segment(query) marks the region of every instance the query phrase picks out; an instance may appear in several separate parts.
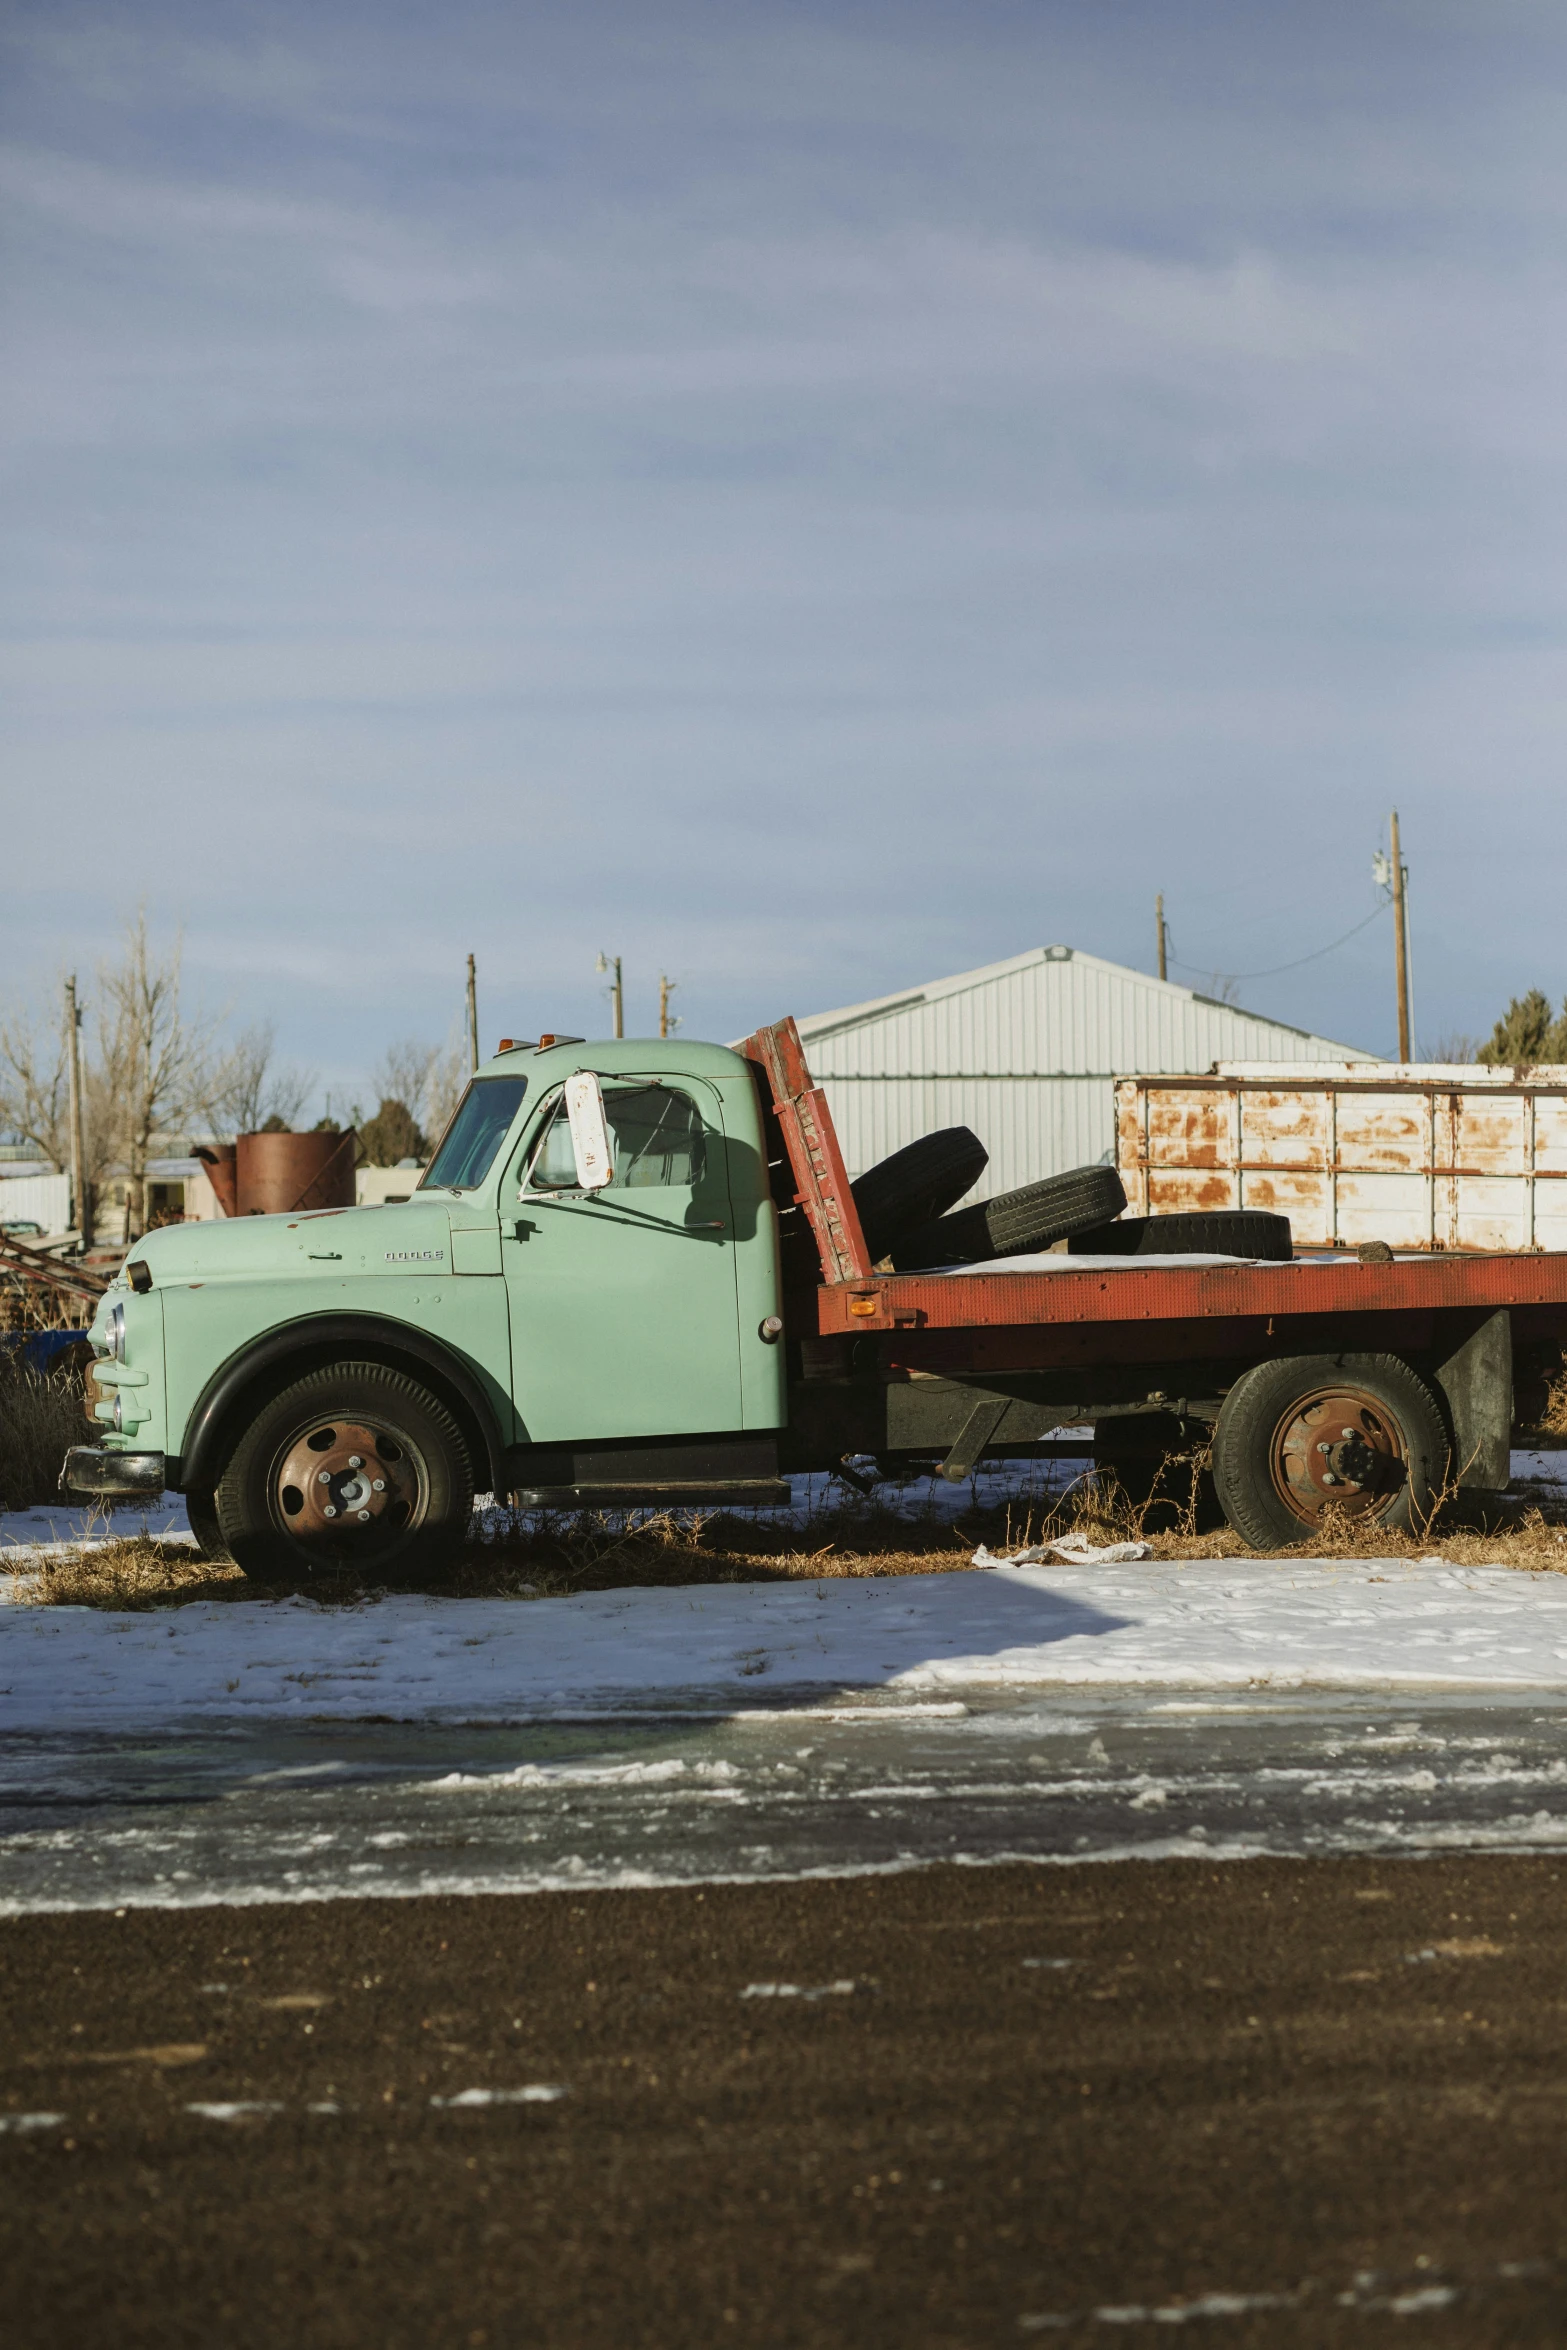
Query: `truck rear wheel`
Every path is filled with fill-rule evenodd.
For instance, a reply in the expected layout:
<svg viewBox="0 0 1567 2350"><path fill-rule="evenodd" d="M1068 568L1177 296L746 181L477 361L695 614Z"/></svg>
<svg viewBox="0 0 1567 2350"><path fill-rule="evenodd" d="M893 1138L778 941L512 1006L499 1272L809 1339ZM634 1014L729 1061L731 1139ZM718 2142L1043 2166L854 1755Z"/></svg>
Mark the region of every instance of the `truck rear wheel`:
<svg viewBox="0 0 1567 2350"><path fill-rule="evenodd" d="M1447 1477L1451 1451L1441 1411L1429 1387L1405 1361L1388 1355L1280 1358L1253 1367L1234 1384L1223 1404L1214 1436L1213 1471L1218 1498L1230 1525L1254 1548L1268 1550L1307 1542L1332 1511L1404 1531L1419 1531L1431 1514Z"/></svg>
<svg viewBox="0 0 1567 2350"><path fill-rule="evenodd" d="M445 1404L405 1374L372 1362L329 1365L302 1378L269 1400L241 1435L219 1479L214 1501L218 1532L229 1555L254 1579L272 1581L348 1572L375 1579L392 1569L422 1571L445 1562L465 1535L473 1503L473 1473L461 1431Z"/></svg>

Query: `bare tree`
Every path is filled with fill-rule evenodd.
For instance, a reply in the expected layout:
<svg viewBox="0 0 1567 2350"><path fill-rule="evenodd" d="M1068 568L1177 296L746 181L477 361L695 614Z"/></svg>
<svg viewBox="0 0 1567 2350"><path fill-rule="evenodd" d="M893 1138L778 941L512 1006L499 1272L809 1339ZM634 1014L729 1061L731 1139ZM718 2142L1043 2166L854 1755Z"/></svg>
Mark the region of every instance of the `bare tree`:
<svg viewBox="0 0 1567 2350"><path fill-rule="evenodd" d="M395 1044L385 1052L372 1077L371 1093L383 1104L389 1100L404 1105L432 1143L443 1130L470 1076L468 1050L460 1025L454 1029L443 1048L410 1038Z"/></svg>
<svg viewBox="0 0 1567 2350"><path fill-rule="evenodd" d="M439 1050L410 1037L388 1047L372 1074L371 1091L379 1100L391 1099L403 1104L418 1122L423 1123L427 1093Z"/></svg>
<svg viewBox="0 0 1567 2350"><path fill-rule="evenodd" d="M454 1028L445 1047L435 1054L421 1108L424 1125L433 1146L444 1130L469 1081L471 1072L468 1042L459 1025Z"/></svg>
<svg viewBox="0 0 1567 2350"><path fill-rule="evenodd" d="M239 1134L259 1131L271 1118L292 1129L314 1086L314 1077L291 1064L275 1062L275 1026L270 1020L247 1027L212 1063L203 1108L217 1139L230 1140Z"/></svg>
<svg viewBox="0 0 1567 2350"><path fill-rule="evenodd" d="M150 945L144 908L129 925L119 960L99 966L99 1070L115 1106L115 1137L127 1176L127 1238L138 1236L146 1227L148 1162L155 1134L200 1111L210 1092L215 1022L187 1014L181 1000L182 950L179 941L159 956Z"/></svg>
<svg viewBox="0 0 1567 2350"><path fill-rule="evenodd" d="M68 1050L62 1016L51 1007L25 1004L14 1006L0 1025L0 1125L37 1149L40 1157L62 1173L70 1168ZM83 1181L86 1197L72 1203L78 1227L89 1241L94 1227L95 1201L116 1154L119 1109L114 1084L90 1051L83 1066Z"/></svg>
<svg viewBox="0 0 1567 2350"><path fill-rule="evenodd" d="M61 1172L69 1166L69 1107L66 1045L61 1021L42 1016L35 1006L19 1006L0 1025L0 1122L22 1142L31 1144L54 1169Z"/></svg>
<svg viewBox="0 0 1567 2350"><path fill-rule="evenodd" d="M252 1025L223 1045L218 1020L190 1009L182 994L181 945L159 951L149 939L144 909L129 922L120 954L101 965L88 1001L81 1074L88 1227L95 1193L112 1171L127 1178L126 1235L134 1239L146 1227L148 1163L157 1137L197 1120L225 1139L276 1122L292 1127L301 1116L315 1079L275 1057L275 1030L269 1020ZM62 1019L51 1011L23 1005L0 1015L0 1122L59 1170L70 1165L68 1064ZM469 1053L460 1022L442 1047L407 1038L388 1049L373 1079L373 1099L397 1111L403 1123L381 1136L406 1156L441 1134L469 1079ZM323 1124L335 1122L331 1096Z"/></svg>

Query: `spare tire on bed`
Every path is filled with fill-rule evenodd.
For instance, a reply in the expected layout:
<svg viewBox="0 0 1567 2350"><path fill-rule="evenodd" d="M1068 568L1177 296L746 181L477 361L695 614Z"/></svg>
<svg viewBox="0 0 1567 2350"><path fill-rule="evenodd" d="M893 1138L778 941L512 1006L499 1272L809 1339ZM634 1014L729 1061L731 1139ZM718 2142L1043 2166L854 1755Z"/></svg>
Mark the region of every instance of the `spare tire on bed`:
<svg viewBox="0 0 1567 2350"><path fill-rule="evenodd" d="M1289 1218L1272 1212L1237 1210L1120 1218L1102 1226L1076 1232L1070 1239L1069 1253L1115 1255L1222 1255L1276 1262L1289 1262L1294 1252Z"/></svg>
<svg viewBox="0 0 1567 2350"><path fill-rule="evenodd" d="M997 1257L1043 1250L1081 1230L1098 1226L1125 1206L1125 1191L1116 1169L1095 1164L1048 1178L923 1224L900 1240L891 1252L899 1271L965 1262L976 1263Z"/></svg>
<svg viewBox="0 0 1567 2350"><path fill-rule="evenodd" d="M939 1218L974 1185L988 1163L988 1152L970 1129L960 1126L925 1135L864 1172L850 1185L872 1262L887 1254L906 1232Z"/></svg>

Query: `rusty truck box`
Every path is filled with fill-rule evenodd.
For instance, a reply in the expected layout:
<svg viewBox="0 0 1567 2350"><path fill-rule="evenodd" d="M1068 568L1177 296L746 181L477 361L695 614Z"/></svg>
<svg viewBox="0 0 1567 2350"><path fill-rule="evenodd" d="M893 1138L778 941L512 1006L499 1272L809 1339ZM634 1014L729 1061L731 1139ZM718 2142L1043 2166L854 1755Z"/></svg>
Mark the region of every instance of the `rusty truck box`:
<svg viewBox="0 0 1567 2350"><path fill-rule="evenodd" d="M1567 1251L1567 1065L1518 1068L1349 1062L1306 1064L1219 1063L1208 1076L1133 1076L1117 1083L1117 1162L1133 1214L1241 1208L1271 1210L1289 1216L1297 1249L1351 1248L1374 1239L1408 1252Z"/></svg>

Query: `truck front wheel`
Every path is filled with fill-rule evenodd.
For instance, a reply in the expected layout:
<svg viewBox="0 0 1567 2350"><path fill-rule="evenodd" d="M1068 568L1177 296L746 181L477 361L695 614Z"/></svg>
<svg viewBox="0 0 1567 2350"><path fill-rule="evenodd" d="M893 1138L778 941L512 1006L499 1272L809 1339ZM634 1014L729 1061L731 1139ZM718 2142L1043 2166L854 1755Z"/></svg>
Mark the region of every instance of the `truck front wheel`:
<svg viewBox="0 0 1567 2350"><path fill-rule="evenodd" d="M225 1550L249 1576L272 1581L348 1572L376 1579L391 1569L422 1571L443 1563L463 1540L473 1505L473 1474L462 1432L443 1403L407 1375L377 1363L330 1365L303 1377L267 1402L236 1442L217 1485L213 1508Z"/></svg>
<svg viewBox="0 0 1567 2350"><path fill-rule="evenodd" d="M1419 1531L1430 1517L1447 1477L1451 1448L1434 1394L1408 1364L1387 1354L1275 1359L1255 1366L1235 1382L1223 1404L1214 1436L1213 1473L1219 1499L1229 1524L1254 1548L1268 1550L1306 1543L1332 1512L1406 1531Z"/></svg>
<svg viewBox="0 0 1567 2350"><path fill-rule="evenodd" d="M219 1527L213 1494L207 1491L193 1492L185 1496L188 1519L202 1557L213 1564L232 1564Z"/></svg>

